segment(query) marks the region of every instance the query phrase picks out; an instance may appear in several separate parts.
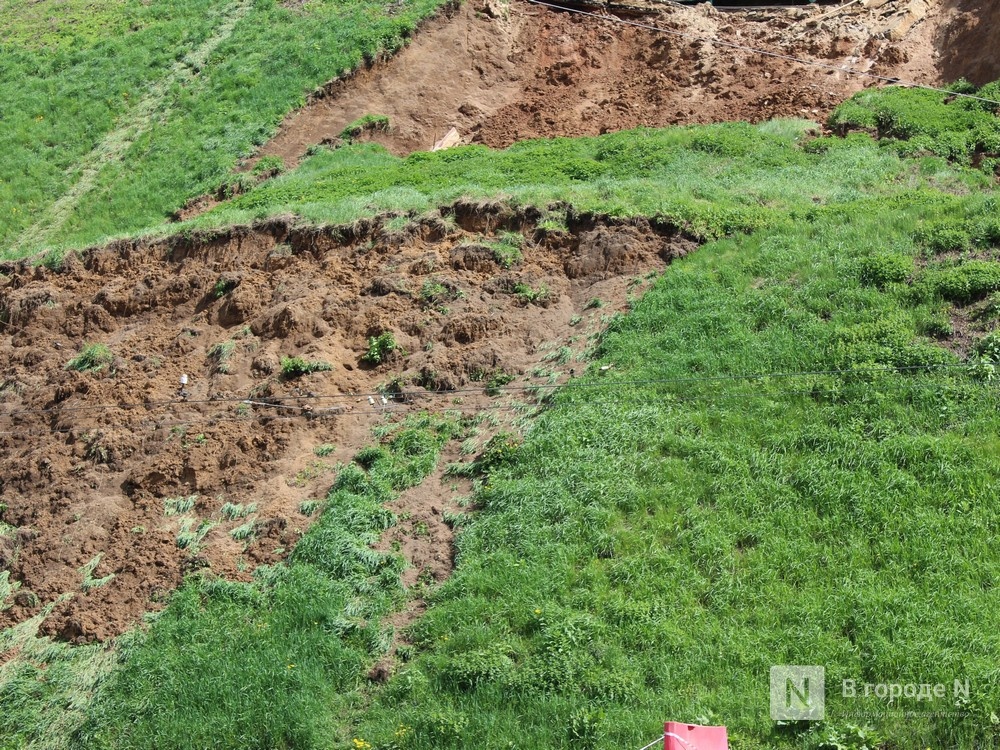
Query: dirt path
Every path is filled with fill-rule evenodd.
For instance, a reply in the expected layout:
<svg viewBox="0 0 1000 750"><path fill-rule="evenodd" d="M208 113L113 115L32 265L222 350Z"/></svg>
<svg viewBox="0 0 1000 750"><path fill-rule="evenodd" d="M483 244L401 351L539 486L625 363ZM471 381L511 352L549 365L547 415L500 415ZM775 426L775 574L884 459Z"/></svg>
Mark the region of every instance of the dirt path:
<svg viewBox="0 0 1000 750"><path fill-rule="evenodd" d="M636 283L694 246L669 227L569 217L569 231L539 231L537 212L459 203L442 217L402 226L390 218L338 229L297 229L282 221L203 237L117 243L68 260L59 273L25 263L4 265L0 284L0 319L6 321L0 341L0 498L0 564L20 586L0 613L0 627L24 620L64 594L73 594L42 623L42 632L77 641L114 636L164 600L186 572L201 569L244 580L257 565L281 559L309 525L312 502L331 484L335 465L372 441L371 428L392 412L428 409L479 410L497 408L506 396L489 396L484 389L496 375L515 379L509 386L562 382L603 325L605 315L623 308ZM402 349L375 368L362 362L370 337L389 331ZM111 360L89 373L65 368L85 343L106 345ZM280 359L294 355L331 364L332 369L292 379L281 374ZM500 262L499 242L523 245L508 269ZM369 393L403 391L385 407ZM187 374L186 399L178 396L180 374ZM436 493L428 483L413 492ZM606 304L587 307L596 296Z"/></svg>
<svg viewBox="0 0 1000 750"><path fill-rule="evenodd" d="M520 1L474 0L430 20L395 58L328 85L322 95L289 117L261 154L280 156L291 166L314 144L336 138L347 123L370 112L389 116L393 132L374 137L397 155L430 148L453 126L465 141L501 148L526 137L591 135L633 127L792 117L822 120L845 97L873 81L699 41L541 7ZM1000 13L970 0L928 4L921 0L875 0L838 10L828 6L724 12L708 6L633 5L627 14L619 10L616 17L655 25L672 33L697 36L933 85L965 74L978 79L998 74L995 54L982 52L992 33L985 15ZM968 58L948 47L957 42L969 48Z"/></svg>

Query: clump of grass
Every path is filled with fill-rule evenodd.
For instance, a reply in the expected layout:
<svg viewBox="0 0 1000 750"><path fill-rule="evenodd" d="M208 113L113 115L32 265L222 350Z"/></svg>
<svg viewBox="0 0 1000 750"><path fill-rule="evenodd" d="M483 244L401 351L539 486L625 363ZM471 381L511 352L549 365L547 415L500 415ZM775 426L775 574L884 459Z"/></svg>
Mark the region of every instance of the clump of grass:
<svg viewBox="0 0 1000 750"><path fill-rule="evenodd" d="M251 540L255 537L256 521L251 519L240 526L235 528L229 532L231 537L236 540L246 542Z"/></svg>
<svg viewBox="0 0 1000 750"><path fill-rule="evenodd" d="M292 357L282 357L280 365L283 376L290 379L317 372L328 371L332 370L332 365L328 362L317 360L307 360L299 356Z"/></svg>
<svg viewBox="0 0 1000 750"><path fill-rule="evenodd" d="M486 243L490 248L497 263L504 269L510 269L523 259L522 248L525 239L521 234L514 232L502 232L496 241Z"/></svg>
<svg viewBox="0 0 1000 750"><path fill-rule="evenodd" d="M103 557L103 553L99 553L79 569L82 579L81 587L84 592L88 592L93 589L98 588L108 583L115 578L115 574L111 573L101 578L94 578L93 574Z"/></svg>
<svg viewBox="0 0 1000 750"><path fill-rule="evenodd" d="M512 293L521 301L527 304L539 302L546 300L549 295L549 291L546 285L542 284L536 289L520 281L513 286Z"/></svg>
<svg viewBox="0 0 1000 750"><path fill-rule="evenodd" d="M330 443L324 443L313 447L313 453L317 456L323 458L331 455L336 451L336 446Z"/></svg>
<svg viewBox="0 0 1000 750"><path fill-rule="evenodd" d="M598 297L594 297L589 300L585 306L584 310L596 309L600 309L605 306L605 302Z"/></svg>
<svg viewBox="0 0 1000 750"><path fill-rule="evenodd" d="M549 361L561 365L569 362L573 355L573 351L571 347L567 346L562 346L557 349L548 353L543 357L543 361Z"/></svg>
<svg viewBox="0 0 1000 750"><path fill-rule="evenodd" d="M299 505L299 512L303 515L309 517L313 516L320 507L321 505L321 501L317 499L310 499L302 501Z"/></svg>
<svg viewBox="0 0 1000 750"><path fill-rule="evenodd" d="M388 132L390 128L390 122L388 116L377 114L367 114L348 124L340 133L340 138L349 143L359 138L362 134L370 132Z"/></svg>
<svg viewBox="0 0 1000 750"><path fill-rule="evenodd" d="M188 496L169 497L164 499L164 515L167 516L181 515L190 512L194 507L199 497L196 493Z"/></svg>
<svg viewBox="0 0 1000 750"><path fill-rule="evenodd" d="M207 534L216 524L207 520L200 520L193 518L185 518L182 522L176 538L176 546L181 549L185 549L192 554L196 553L200 549L201 543Z"/></svg>
<svg viewBox="0 0 1000 750"><path fill-rule="evenodd" d="M284 161L280 156L274 155L267 155L260 158L252 170L252 174L259 179L264 179L276 176L282 174L286 168Z"/></svg>
<svg viewBox="0 0 1000 750"><path fill-rule="evenodd" d="M498 370L492 374L486 384L485 390L488 395L498 395L503 387L514 381L516 377L514 374L505 372Z"/></svg>
<svg viewBox="0 0 1000 750"><path fill-rule="evenodd" d="M212 363L212 367L213 371L221 374L227 374L231 371L229 363L236 348L236 342L232 339L217 343L209 348L207 354Z"/></svg>
<svg viewBox="0 0 1000 750"><path fill-rule="evenodd" d="M114 360L114 356L107 344L99 343L93 343L84 345L78 354L66 363L65 369L83 372L91 372L98 371L111 364Z"/></svg>
<svg viewBox="0 0 1000 750"><path fill-rule="evenodd" d="M224 520L231 521L243 518L253 513L258 509L256 503L250 503L246 505L227 502L224 503L219 512Z"/></svg>

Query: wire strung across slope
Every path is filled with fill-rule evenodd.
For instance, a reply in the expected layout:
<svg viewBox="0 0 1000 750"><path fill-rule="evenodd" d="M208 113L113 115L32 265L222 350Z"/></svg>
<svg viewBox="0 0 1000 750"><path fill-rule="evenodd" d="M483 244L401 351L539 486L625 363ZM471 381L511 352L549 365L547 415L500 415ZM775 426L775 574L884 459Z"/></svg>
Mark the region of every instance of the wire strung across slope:
<svg viewBox="0 0 1000 750"><path fill-rule="evenodd" d="M1000 102L977 95L955 92L948 89L877 74L871 72L806 58L802 58L728 41L715 37L667 29L653 25L625 19L609 14L597 13L541 0L525 0L532 4L566 12L682 38L711 43L719 46L760 55L781 60L843 73L849 75L868 78L885 83L937 92L950 96L978 101L1000 107Z"/></svg>
<svg viewBox="0 0 1000 750"><path fill-rule="evenodd" d="M321 418L325 416L358 416L369 414L380 416L403 415L428 408L417 393L412 401L389 400L386 404L362 405L357 409L337 406L317 410L311 407L241 399L236 403L251 405L261 409L271 408L300 411L290 416L250 415L236 415L226 412L210 414L199 413L183 417L175 412L169 415L173 421L147 420L126 426L129 432L150 432L166 428L201 424L212 426L229 422L250 422L265 420L262 424ZM774 399L786 397L804 397L819 400L826 398L845 398L853 396L886 393L886 384L857 383L836 388L794 388L763 390L758 388L689 394L670 394L670 403L745 401L751 399ZM551 406L547 394L534 402L494 403L490 405L456 403L448 404L444 410L458 413L511 412L526 412ZM628 393L604 392L588 403L599 405L607 404L644 406L654 402L664 405L648 394L633 392ZM0 431L0 436L29 437L105 429L107 425L75 423L71 426L39 430ZM928 392L937 391L947 396L952 384L898 382L897 386ZM999 407L1000 390L981 388L980 392L994 395L993 409ZM533 384L515 389L528 392L542 387L558 388L560 384L550 385ZM578 409L579 403L569 402L560 406ZM221 405L226 402L215 401L210 403ZM608 386L622 385L619 381ZM453 395L456 391L442 392Z"/></svg>
<svg viewBox="0 0 1000 750"><path fill-rule="evenodd" d="M679 385L718 382L753 381L845 375L856 376L913 373L936 371L967 371L971 366L967 363L942 363L938 364L818 370L743 373L709 376L681 376L670 378L658 378L599 381L515 385L489 387L489 391L499 394L562 388L567 389L620 388L651 385ZM39 414L139 409L151 410L179 405L241 403L249 400L246 396L220 397L202 399L179 398L145 402L121 402L89 405L30 408L0 413L0 419ZM275 404L285 401L347 400L382 396L384 391L350 393L292 395L272 397L268 403ZM415 394L421 397L451 397L484 392L488 386L484 385L473 388L441 389L428 389Z"/></svg>

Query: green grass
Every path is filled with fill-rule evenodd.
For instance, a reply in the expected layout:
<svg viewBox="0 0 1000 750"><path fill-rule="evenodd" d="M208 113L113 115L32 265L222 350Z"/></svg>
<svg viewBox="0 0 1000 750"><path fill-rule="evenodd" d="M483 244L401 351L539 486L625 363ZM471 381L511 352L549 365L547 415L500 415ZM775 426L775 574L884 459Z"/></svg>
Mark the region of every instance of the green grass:
<svg viewBox="0 0 1000 750"><path fill-rule="evenodd" d="M285 113L304 102L304 95L326 80L400 46L419 21L439 6L436 0L405 0L391 5L378 0L314 1L292 9L271 0L234 0L228 4L203 0L115 0L105 3L71 0L37 4L16 0L0 6L0 150L6 155L0 168L0 251L6 258L49 246L78 245L160 222L192 196L219 187L239 158L247 156L273 132Z"/></svg>
<svg viewBox="0 0 1000 750"><path fill-rule="evenodd" d="M939 155L908 156L861 135L804 147L798 122L643 131L577 140L533 141L496 153L472 147L400 160L369 144L322 153L202 220L219 222L290 210L317 222L382 210L425 211L463 196L502 197L515 205L567 200L575 207L558 218L571 225L580 211L656 216L708 241L700 250L670 264L626 315L612 315L585 372L546 400L546 409L517 436L503 432L486 441L477 457L448 471L474 482L468 513L458 521L454 575L424 592L430 608L412 627L393 676L381 686L362 679L391 640L382 618L403 604L399 558L370 548L393 519L382 503L429 474L444 440L471 435L429 416L417 424L380 426L381 444L361 451L340 472L324 503L303 502L302 513L323 511L284 565L259 570L252 585L190 578L148 630L134 637L88 709L74 741L83 748L191 747L558 748L640 747L661 732L663 720L725 723L734 749L859 747L871 736L880 749L995 747L1000 711L997 526L1000 480L996 318L986 314L998 292L997 194L989 175ZM827 722L778 725L768 715L768 670L776 664L819 664L827 669ZM947 684L947 701L842 697L841 682ZM968 356L947 349L950 316L983 312L967 326ZM970 700L955 702L951 685L969 679ZM552 359L569 362L571 351L552 347Z"/></svg>
<svg viewBox="0 0 1000 750"><path fill-rule="evenodd" d="M308 374L317 372L330 371L333 365L324 361L316 360L307 360L299 356L293 357L282 357L280 364L283 376L287 378L296 378Z"/></svg>
<svg viewBox="0 0 1000 750"><path fill-rule="evenodd" d="M328 495L323 513L297 546L288 563L257 571L254 584L242 584L198 578L189 579L150 628L122 653L123 661L75 738L81 747L138 748L224 747L328 748L335 737L348 744L341 727L342 716L361 699L365 671L387 648L391 632L380 620L403 602L399 579L403 558L370 549L383 530L394 523L392 514L381 506L396 493L421 480L434 467L440 447L457 432L453 422L424 415L393 427L377 459L365 471L355 464L342 469Z"/></svg>
<svg viewBox="0 0 1000 750"><path fill-rule="evenodd" d="M778 232L714 243L669 269L629 316L616 318L598 353L598 363L615 363L612 373L591 372L577 387L561 390L526 438L490 466L489 480L476 497L477 512L458 537L458 568L413 630L417 656L359 716L358 734L377 747L390 747L400 724L410 727L407 748L506 747L511 738L527 747L636 747L656 734L664 718L726 722L735 747L818 747L825 732L845 732L854 712L874 711L870 724L898 747L976 747L996 741L992 716L1000 702L996 670L1000 639L989 624L1000 602L994 585L1000 566L992 548L998 504L998 393L957 368L872 373L872 368L948 365L959 360L921 339L914 327L919 309L940 299L905 281L879 289L857 277L853 265L878 246L912 257L920 251L908 236L914 222L935 214L935 207L915 203L888 211L856 211L849 222L829 217ZM768 717L768 669L783 663L826 665L829 725L811 732L802 727L778 728ZM884 701L840 698L840 680L947 683L960 678L972 681L967 718L936 718L920 711L956 709L953 702L899 704L917 715L894 719ZM822 371L845 368L845 374L741 379L739 373Z"/></svg>
<svg viewBox="0 0 1000 750"><path fill-rule="evenodd" d="M246 222L281 213L294 213L311 223L346 223L386 211L430 212L462 198L505 201L514 205L549 206L563 201L579 212L589 211L621 217L652 216L677 223L693 236L707 239L773 228L826 207L882 196L904 196L919 185L956 193L987 186L990 178L981 172L953 167L944 157L928 156L919 161L905 158L865 136L856 136L839 148L802 149L810 123L789 120L780 126L735 124L621 132L593 138L524 141L499 152L475 145L399 158L372 143L319 151L294 171L263 184L233 201L183 226L192 229ZM565 222L566 215L543 216L542 223Z"/></svg>
<svg viewBox="0 0 1000 750"><path fill-rule="evenodd" d="M65 369L83 372L90 372L99 371L114 361L114 355L108 346L102 343L84 344L78 354L66 363Z"/></svg>

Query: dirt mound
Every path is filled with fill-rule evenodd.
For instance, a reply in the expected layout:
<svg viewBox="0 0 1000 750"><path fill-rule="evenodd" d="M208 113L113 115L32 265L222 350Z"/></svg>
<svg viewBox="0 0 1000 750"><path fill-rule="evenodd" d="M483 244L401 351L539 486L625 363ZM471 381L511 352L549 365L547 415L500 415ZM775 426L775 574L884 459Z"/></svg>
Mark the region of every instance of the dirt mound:
<svg viewBox="0 0 1000 750"><path fill-rule="evenodd" d="M528 137L590 135L634 127L739 120L755 121L788 116L822 119L846 96L876 81L752 52L749 48L933 85L965 76L980 82L1000 75L991 33L1000 10L981 0L953 0L937 5L920 0L870 0L840 8L827 6L725 11L706 4L694 7L586 2L587 11L603 14L605 19L546 8L518 1L482 0L449 10L427 23L395 58L328 85L308 106L289 116L277 135L261 152L295 163L310 145L334 139L349 122L370 112L388 115L393 131L373 137L397 154L429 149L454 126L465 140L500 148Z"/></svg>
<svg viewBox="0 0 1000 750"><path fill-rule="evenodd" d="M186 572L200 569L245 579L257 565L281 558L309 525L310 498L323 494L337 461L346 461L371 440L370 429L389 411L429 408L490 409L509 401L513 394L488 395L485 389L514 377L513 385L566 380L569 356L585 348L607 312L622 308L638 280L693 247L672 228L568 215L566 232L538 229L539 211L457 204L437 217L407 223L394 216L341 228L298 229L283 220L201 236L120 243L67 258L62 269L8 263L0 284L0 363L0 473L4 505L0 527L1 563L22 586L11 608L0 614L0 627L25 619L67 593L72 597L56 606L41 630L75 641L115 636L164 599ZM280 363L292 356L328 369L298 376ZM366 359L372 339L389 332L396 346ZM88 362L67 365L82 349L93 344ZM520 238L520 257L510 255L512 237ZM594 296L609 303L603 310L587 306Z"/></svg>

